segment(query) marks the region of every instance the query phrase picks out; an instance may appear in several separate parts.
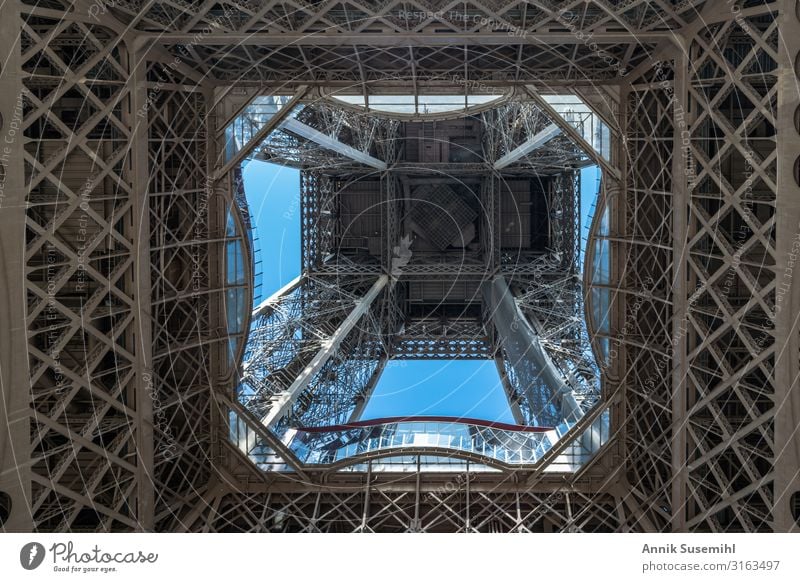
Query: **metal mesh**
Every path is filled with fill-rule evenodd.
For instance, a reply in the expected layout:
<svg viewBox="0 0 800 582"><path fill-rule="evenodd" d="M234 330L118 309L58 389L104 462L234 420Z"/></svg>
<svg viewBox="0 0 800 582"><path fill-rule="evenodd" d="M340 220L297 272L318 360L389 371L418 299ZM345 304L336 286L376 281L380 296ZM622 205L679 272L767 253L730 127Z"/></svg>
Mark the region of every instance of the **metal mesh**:
<svg viewBox="0 0 800 582"><path fill-rule="evenodd" d="M476 219L477 213L468 205L447 185L423 185L416 188L413 192L414 203L410 213L416 232L427 240L438 249L443 250L452 244L459 236L464 227Z"/></svg>

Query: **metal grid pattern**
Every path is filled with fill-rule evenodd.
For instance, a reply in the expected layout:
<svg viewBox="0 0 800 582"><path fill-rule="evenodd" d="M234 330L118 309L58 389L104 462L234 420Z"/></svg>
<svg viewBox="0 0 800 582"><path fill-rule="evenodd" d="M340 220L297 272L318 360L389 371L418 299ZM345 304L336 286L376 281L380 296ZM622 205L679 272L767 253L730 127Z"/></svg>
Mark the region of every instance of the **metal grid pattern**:
<svg viewBox="0 0 800 582"><path fill-rule="evenodd" d="M186 525L199 531L218 532L480 532L488 533L537 532L606 532L626 530L629 511L624 502L612 495L554 488L537 493L524 490L506 490L511 483L501 483L492 489L476 486L474 474L455 474L449 487L440 482L428 483L415 487L413 483L397 483L393 486L364 483L361 487L336 490L332 487L319 492L234 493L220 491L218 495L209 498L195 522Z"/></svg>
<svg viewBox="0 0 800 582"><path fill-rule="evenodd" d="M318 83L368 86L377 81L389 81L397 86L451 83L453 77L503 86L515 82L611 79L643 62L658 42L696 17L703 0L683 2L660 0L645 2L578 1L560 9L543 2L473 0L445 10L437 4L402 5L392 2L364 5L334 2L321 6L271 1L252 11L232 2L179 5L163 1L123 0L109 11L130 27L157 38L199 70L212 71L217 79L283 84L305 79ZM200 33L203 41L184 51L183 47ZM593 42L576 42L577 32L589 35ZM425 34L429 45L415 46L419 33Z"/></svg>
<svg viewBox="0 0 800 582"><path fill-rule="evenodd" d="M774 322L785 315L781 294L776 241L776 212L778 192L775 130L779 100L778 71L778 20L755 15L738 22L713 23L699 31L690 53L695 64L685 81L692 109L691 152L693 176L689 184L687 243L687 288L681 318L691 340L680 345L679 357L687 359L685 385L688 398L672 407L685 419L678 439L686 444L687 456L678 460L687 466L678 476L686 529L705 531L769 531L782 510L788 512L787 491L774 482L775 418L781 404L781 391L775 369L778 351L785 345ZM791 236L784 230L779 236Z"/></svg>
<svg viewBox="0 0 800 582"><path fill-rule="evenodd" d="M22 81L22 127L29 138L20 137L17 163L24 164L24 188L28 195L25 248L29 381L17 387L30 389L30 527L40 530L130 530L152 521L153 485L146 474L152 459L152 437L145 425L152 420L144 392L148 354L137 338L150 324L136 307L138 302L150 303L146 288L136 285L140 240L148 241L148 221L141 222L143 207L140 191L147 186L130 168L130 142L137 138L131 112L137 106L128 58L120 49L115 32L104 27L35 16L23 8L20 44ZM73 48L76 35L85 39L80 51ZM83 102L84 108L76 112L75 99ZM137 452L151 456L146 462Z"/></svg>
<svg viewBox="0 0 800 582"><path fill-rule="evenodd" d="M412 191L413 202L410 217L419 233L440 250L444 250L456 241L462 229L476 218L477 213L468 205L447 185L439 184L437 185L423 185L416 188Z"/></svg>

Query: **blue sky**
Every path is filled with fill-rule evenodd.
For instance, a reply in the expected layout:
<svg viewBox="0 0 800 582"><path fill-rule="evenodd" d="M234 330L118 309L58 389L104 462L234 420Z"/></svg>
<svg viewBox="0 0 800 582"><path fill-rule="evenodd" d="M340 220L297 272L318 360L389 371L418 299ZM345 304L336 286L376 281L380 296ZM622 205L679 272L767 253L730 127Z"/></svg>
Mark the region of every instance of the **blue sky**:
<svg viewBox="0 0 800 582"><path fill-rule="evenodd" d="M390 416L425 415L444 415L470 417L503 422L514 422L493 361L457 361L405 360L388 363L362 418L366 419ZM259 161L251 161L245 167L243 173L247 198L259 240L262 277L261 293L264 299L300 273L300 243L299 170ZM581 213L582 239L585 244L593 204L596 197L599 171L595 166L582 170Z"/></svg>
<svg viewBox="0 0 800 582"><path fill-rule="evenodd" d="M585 248L590 222L594 212L594 204L596 200L601 172L599 166L590 166L581 170L581 219L582 255Z"/></svg>
<svg viewBox="0 0 800 582"><path fill-rule="evenodd" d="M299 171L293 168L253 160L247 163L243 171L244 184L250 210L259 240L256 244L260 248L262 295L264 299L300 274L300 216L299 193L300 184Z"/></svg>
<svg viewBox="0 0 800 582"><path fill-rule="evenodd" d="M388 363L363 415L363 420L400 415L440 415L476 418L510 423L514 422L493 360L467 361L407 360L393 360Z"/></svg>

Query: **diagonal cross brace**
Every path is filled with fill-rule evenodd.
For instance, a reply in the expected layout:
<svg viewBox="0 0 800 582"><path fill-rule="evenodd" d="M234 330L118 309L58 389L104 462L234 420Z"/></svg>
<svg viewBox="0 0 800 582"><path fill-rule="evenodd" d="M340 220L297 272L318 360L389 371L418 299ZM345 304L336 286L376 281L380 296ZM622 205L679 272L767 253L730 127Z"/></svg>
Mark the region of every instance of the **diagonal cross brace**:
<svg viewBox="0 0 800 582"><path fill-rule="evenodd" d="M376 298L386 285L389 279L388 275L381 275L362 299L356 300L354 308L329 339L323 342L321 348L310 362L285 391L278 394L275 402L261 422L269 428L288 412L289 408L293 404L319 371L336 351L344 339L355 326L363 315L367 313Z"/></svg>
<svg viewBox="0 0 800 582"><path fill-rule="evenodd" d="M333 151L358 162L382 171L387 169L387 163L371 156L337 140L321 132L316 129L301 122L296 119L289 117L284 120L279 126L279 128L290 132L313 142L326 149Z"/></svg>
<svg viewBox="0 0 800 582"><path fill-rule="evenodd" d="M562 130L555 124L551 124L513 150L502 157L494 163L494 169L499 170L508 166L541 147L546 143L560 134Z"/></svg>
<svg viewBox="0 0 800 582"><path fill-rule="evenodd" d="M220 180L225 176L235 167L252 154L253 150L261 144L267 137L271 133L286 119L305 95L307 88L306 86L300 86L297 90L292 98L268 120L249 141L241 147L238 152L218 170L214 174L215 180Z"/></svg>

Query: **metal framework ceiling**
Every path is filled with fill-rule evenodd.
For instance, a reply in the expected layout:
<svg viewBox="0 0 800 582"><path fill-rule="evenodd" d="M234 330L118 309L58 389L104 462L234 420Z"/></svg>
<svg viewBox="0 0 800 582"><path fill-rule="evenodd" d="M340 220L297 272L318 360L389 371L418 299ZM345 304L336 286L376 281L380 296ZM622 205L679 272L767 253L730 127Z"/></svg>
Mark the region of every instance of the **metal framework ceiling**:
<svg viewBox="0 0 800 582"><path fill-rule="evenodd" d="M797 56L800 51L800 20L796 1L683 1L459 2L442 9L423 2L208 2L48 0L0 6L0 43L8 57L0 74L3 146L0 156L1 386L0 528L21 531L797 531L800 502L800 391L800 331L790 314L800 312L800 286L792 282L800 208ZM591 330L596 353L606 341L601 406L588 407L575 432L590 435L606 409L610 428L599 452L573 471L554 470L576 441L562 438L534 464L514 468L468 452L432 451L451 460L450 470L420 471L430 448L370 452L355 463L309 465L261 422L276 402L246 406L237 396L248 330L226 316L229 304L252 304L252 247L237 197L238 165L252 150L226 157L224 129L257 94L292 95L291 106L252 136L262 148L254 155L302 165L305 227L303 261L308 276L257 315L255 333L287 333L286 352L269 355L290 364L298 353L313 359L321 342L336 341L371 366L326 359L315 371L347 373L366 389L392 349L399 358L458 344L473 357L494 357L498 341L477 318L430 329L412 320L394 344L382 341L395 312L366 313L365 323L335 334L370 293L391 296L382 306L400 305L411 293L455 276L440 265L403 260L403 232L389 204L375 217L384 228L365 259L354 251L328 263L327 204L348 176L372 176L392 201L431 173L458 170L476 195L490 201L500 189L483 165L441 158L420 174L409 172L398 148L399 123L338 109L322 98L338 87L366 95L433 92L476 93L513 86L518 97L477 115L494 163L547 128L531 112L543 112L562 134L510 165L509 184L535 171L556 191L569 191L563 162L584 148L581 137L541 103L546 93L578 94L614 132L611 159L601 159L607 230L595 229L591 245L607 244L612 256L607 284L584 279L593 294L607 288L608 318ZM484 273L534 279L548 274L529 256L522 263L497 251L461 268L465 295ZM313 420L344 401L340 423L348 421L367 392L306 399L299 388L277 404ZM269 312L284 316L331 291L340 294L306 322L320 335L295 334L265 318ZM517 289L533 322L541 284ZM520 372L498 359L511 398ZM388 165L383 171L352 158L341 144ZM292 386L303 370L286 367L284 380ZM233 270L228 257L238 251L245 259ZM394 282L397 268L409 279L407 288Z"/></svg>
<svg viewBox="0 0 800 582"><path fill-rule="evenodd" d="M418 3L391 1L372 3L344 2L266 2L251 6L233 2L205 2L198 9L165 2L122 2L109 11L122 21L182 54L194 67L227 82L231 80L291 84L299 81L332 84L391 82L398 85L453 84L453 77L464 82L495 84L574 80L596 82L630 69L645 60L656 45L695 18L705 1L611 2L498 2ZM182 53L184 42L193 45Z"/></svg>
<svg viewBox="0 0 800 582"><path fill-rule="evenodd" d="M555 140L562 130L527 93L479 114L443 119L406 121L343 109L334 103L305 101L278 109L250 91L242 106L238 97L223 99L222 108L237 112L225 127L225 135L235 134L235 151L253 149L261 157L301 167L303 276L255 309L236 398L247 411L240 416L235 440L256 464L268 471L286 468L270 443L280 439L298 463L322 465L352 464L375 454L403 453L427 440L438 443L427 452L444 449L508 469L534 465L563 437L575 444L553 466L579 468L606 440L608 415L581 424L582 416L600 400L599 375L585 330L579 271L579 187L576 169L590 160L568 136ZM511 406L521 426L487 431L476 423L439 423L383 422L380 427L356 425L387 359L428 358L493 358L497 362ZM550 428L538 436L525 435L531 425ZM441 470L440 462L419 463L424 471ZM263 428L247 426L251 415ZM272 125L276 130L264 136L262 128ZM305 138L305 142L287 138L287 134Z"/></svg>

